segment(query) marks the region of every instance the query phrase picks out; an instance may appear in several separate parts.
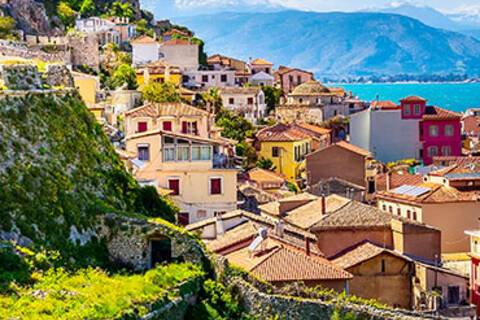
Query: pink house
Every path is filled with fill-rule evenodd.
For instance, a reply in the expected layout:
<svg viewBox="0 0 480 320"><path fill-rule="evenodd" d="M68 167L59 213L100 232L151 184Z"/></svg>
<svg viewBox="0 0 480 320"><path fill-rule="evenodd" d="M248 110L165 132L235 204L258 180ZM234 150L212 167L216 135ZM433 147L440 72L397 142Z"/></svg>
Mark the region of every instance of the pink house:
<svg viewBox="0 0 480 320"><path fill-rule="evenodd" d="M278 70L275 73L275 80L280 86L285 96L286 95L292 92L299 85L314 79L313 73L299 69L295 68L291 68L283 66L280 66Z"/></svg>
<svg viewBox="0 0 480 320"><path fill-rule="evenodd" d="M461 136L461 115L435 106L427 106L427 100L420 97L410 96L400 101L401 105L402 119L419 119L419 136L422 146L420 157L423 161L425 165L430 165L433 161L433 157L438 156L460 156L462 143Z"/></svg>

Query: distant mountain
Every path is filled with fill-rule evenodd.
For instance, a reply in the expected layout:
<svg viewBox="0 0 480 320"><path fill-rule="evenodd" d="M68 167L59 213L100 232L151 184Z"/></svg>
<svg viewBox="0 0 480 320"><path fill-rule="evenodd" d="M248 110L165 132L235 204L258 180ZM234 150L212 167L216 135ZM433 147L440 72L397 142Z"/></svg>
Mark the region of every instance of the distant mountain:
<svg viewBox="0 0 480 320"><path fill-rule="evenodd" d="M463 7L457 10L453 13L448 14L448 17L453 21L470 28L475 28L480 29L480 4L475 6L471 6Z"/></svg>
<svg viewBox="0 0 480 320"><path fill-rule="evenodd" d="M411 18L399 15L378 13L319 13L295 11L284 11L272 13L222 13L211 15L204 15L174 19L178 23L188 26L206 41L208 53L221 53L245 59L252 57L262 57L278 64L292 65L310 70L321 76L335 77L375 75L457 73L480 74L480 42L470 37L444 30L436 29Z"/></svg>
<svg viewBox="0 0 480 320"><path fill-rule="evenodd" d="M270 0L231 0L227 1L223 0L161 0L161 5L158 0L141 0L142 7L152 12L157 19L169 18L183 16L189 16L203 14L212 14L226 11L233 12L271 12L284 10L285 8Z"/></svg>

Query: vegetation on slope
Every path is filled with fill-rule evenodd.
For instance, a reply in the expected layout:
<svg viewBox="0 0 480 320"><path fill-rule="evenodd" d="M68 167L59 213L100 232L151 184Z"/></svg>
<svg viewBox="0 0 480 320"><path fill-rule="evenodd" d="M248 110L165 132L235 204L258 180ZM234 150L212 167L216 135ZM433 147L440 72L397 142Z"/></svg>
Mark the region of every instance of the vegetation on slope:
<svg viewBox="0 0 480 320"><path fill-rule="evenodd" d="M85 269L73 274L69 274L62 269L52 269L43 274L37 274L37 281L33 287L17 288L15 295L0 295L0 318L37 319L119 319L136 318L149 313L151 304L163 303L176 294L170 290L184 281L203 276L203 271L197 266L189 264L171 264L166 266L156 268L142 275L110 275L103 271L96 269Z"/></svg>
<svg viewBox="0 0 480 320"><path fill-rule="evenodd" d="M43 245L66 252L73 248L69 239L72 227L80 231L89 231L93 235L98 222L98 216L105 213L133 213L160 217L170 221L174 221L175 208L168 200L161 198L149 188L141 188L131 175L127 173L104 133L78 96L72 93L61 95L50 95L38 94L16 97L7 97L0 102L0 164L0 231L11 232L16 235L26 237L38 245ZM100 243L100 239L91 236L89 240Z"/></svg>

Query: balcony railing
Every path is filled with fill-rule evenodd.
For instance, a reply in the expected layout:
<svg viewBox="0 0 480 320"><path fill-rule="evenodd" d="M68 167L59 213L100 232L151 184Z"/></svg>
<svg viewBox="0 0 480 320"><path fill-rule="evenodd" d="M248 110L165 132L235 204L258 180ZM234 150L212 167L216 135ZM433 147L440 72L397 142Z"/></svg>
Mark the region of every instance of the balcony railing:
<svg viewBox="0 0 480 320"><path fill-rule="evenodd" d="M213 168L216 169L232 169L236 168L236 160L234 157L230 157L224 154L214 154L213 159Z"/></svg>

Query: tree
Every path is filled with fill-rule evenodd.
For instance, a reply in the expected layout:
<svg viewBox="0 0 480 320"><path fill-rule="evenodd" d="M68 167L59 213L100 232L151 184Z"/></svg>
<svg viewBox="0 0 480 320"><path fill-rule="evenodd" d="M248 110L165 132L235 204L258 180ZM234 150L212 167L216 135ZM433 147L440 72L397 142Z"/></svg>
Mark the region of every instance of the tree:
<svg viewBox="0 0 480 320"><path fill-rule="evenodd" d="M222 136L231 139L235 140L239 142L244 142L246 138L253 137L254 133L254 127L252 123L251 123L243 117L238 115L231 111L225 108L221 108L216 117L216 122L217 126L223 128Z"/></svg>
<svg viewBox="0 0 480 320"><path fill-rule="evenodd" d="M96 13L97 9L94 1L92 0L84 0L80 8L80 13L82 17L87 17L94 16Z"/></svg>
<svg viewBox="0 0 480 320"><path fill-rule="evenodd" d="M11 17L0 17L0 37L1 39L14 38L13 31L14 30L16 25L16 21Z"/></svg>
<svg viewBox="0 0 480 320"><path fill-rule="evenodd" d="M249 168L254 167L257 161L257 153L254 147L246 142L244 141L245 142L241 142L236 145L236 155L243 158L243 162L242 164L244 168Z"/></svg>
<svg viewBox="0 0 480 320"><path fill-rule="evenodd" d="M136 73L134 69L130 65L126 64L122 64L116 68L112 75L110 83L110 87L114 89L122 86L126 84L128 90L135 90L138 86L136 78Z"/></svg>
<svg viewBox="0 0 480 320"><path fill-rule="evenodd" d="M76 17L76 13L71 7L68 3L61 1L57 6L57 15L62 22L66 27L70 27L74 25Z"/></svg>
<svg viewBox="0 0 480 320"><path fill-rule="evenodd" d="M201 95L201 101L200 103L203 108L207 110L216 114L220 111L223 106L223 102L220 94L218 88L210 88L209 90Z"/></svg>
<svg viewBox="0 0 480 320"><path fill-rule="evenodd" d="M134 18L135 14L134 10L131 4L127 2L123 3L119 1L115 1L111 6L109 13L110 16L127 18L132 19Z"/></svg>
<svg viewBox="0 0 480 320"><path fill-rule="evenodd" d="M147 101L155 103L164 103L171 102L169 103L181 102L181 96L177 91L175 85L170 83L164 83L152 82L143 87L142 91L144 99Z"/></svg>
<svg viewBox="0 0 480 320"><path fill-rule="evenodd" d="M175 222L175 217L179 210L176 206L170 199L160 196L157 191L155 187L149 186L140 188L136 199L136 205L138 212L147 215L151 217L159 217L164 219L170 222Z"/></svg>
<svg viewBox="0 0 480 320"><path fill-rule="evenodd" d="M149 27L148 22L146 19L141 19L136 22L136 33L139 35L147 35L151 37L153 37L154 33L154 30Z"/></svg>
<svg viewBox="0 0 480 320"><path fill-rule="evenodd" d="M270 171L274 171L276 168L274 165L272 160L262 157L257 161L256 165L258 168Z"/></svg>
<svg viewBox="0 0 480 320"><path fill-rule="evenodd" d="M265 95L265 101L267 106L266 110L267 114L270 114L270 112L274 111L276 107L280 104L280 99L283 93L281 89L269 86L265 86L261 88Z"/></svg>

